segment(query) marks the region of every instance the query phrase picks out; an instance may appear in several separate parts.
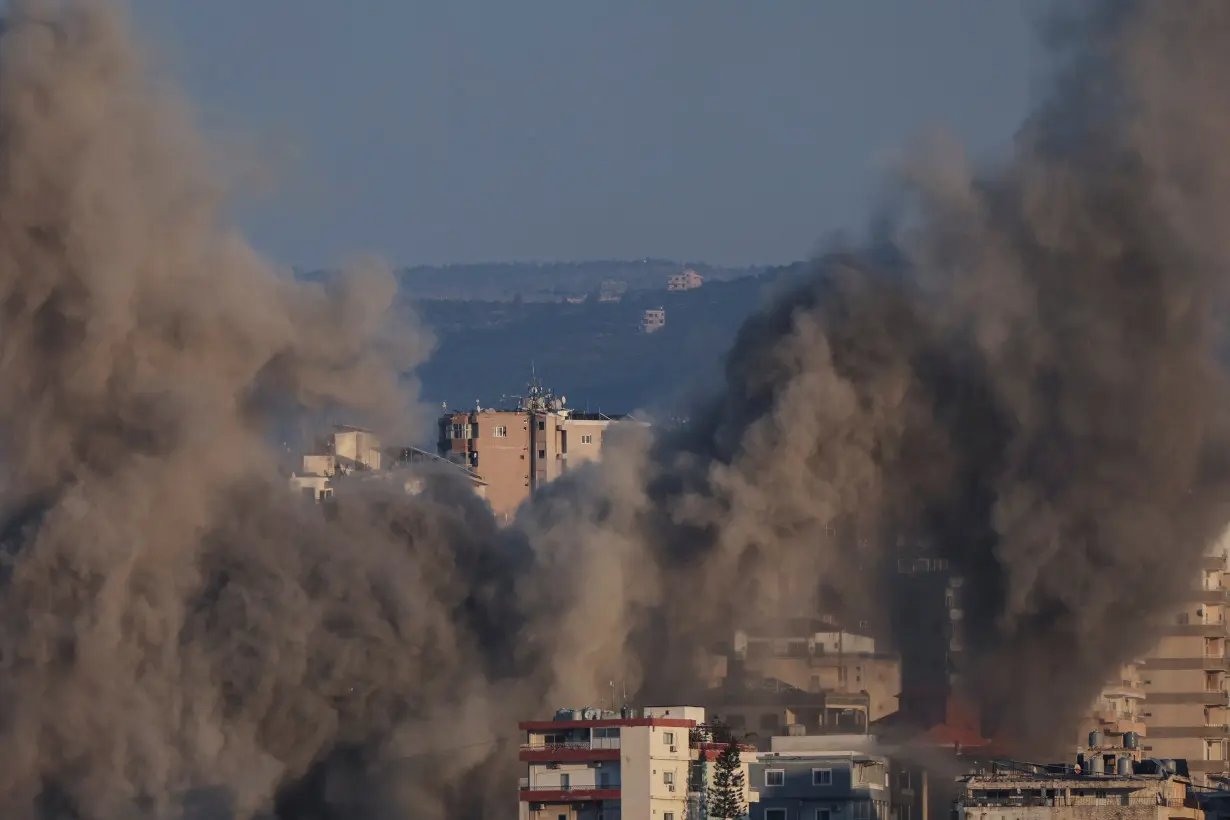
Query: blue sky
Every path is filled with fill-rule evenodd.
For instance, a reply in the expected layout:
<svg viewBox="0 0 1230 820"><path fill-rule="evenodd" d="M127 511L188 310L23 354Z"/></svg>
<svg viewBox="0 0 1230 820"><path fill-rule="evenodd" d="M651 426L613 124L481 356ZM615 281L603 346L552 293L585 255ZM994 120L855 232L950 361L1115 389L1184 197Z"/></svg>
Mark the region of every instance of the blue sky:
<svg viewBox="0 0 1230 820"><path fill-rule="evenodd" d="M831 230L862 228L885 163L920 127L945 123L981 153L1006 146L1031 97L1036 55L1029 0L558 0L352 0L210 0L206 2L134 0L136 19L199 108L208 128L224 135L245 134L279 173L276 193L244 207L240 217L254 243L284 263L310 267L333 263L353 253L374 252L397 264L653 257L735 264L786 261L803 257Z"/></svg>

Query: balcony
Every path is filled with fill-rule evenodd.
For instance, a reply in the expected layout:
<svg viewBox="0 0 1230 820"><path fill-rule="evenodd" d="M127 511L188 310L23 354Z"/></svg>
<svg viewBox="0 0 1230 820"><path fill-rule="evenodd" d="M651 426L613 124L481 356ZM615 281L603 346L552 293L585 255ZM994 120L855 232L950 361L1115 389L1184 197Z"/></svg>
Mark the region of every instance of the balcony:
<svg viewBox="0 0 1230 820"><path fill-rule="evenodd" d="M518 758L523 762L567 762L619 760L620 754L620 738L611 737L580 741L571 741L560 743L533 742L521 745Z"/></svg>
<svg viewBox="0 0 1230 820"><path fill-rule="evenodd" d="M594 802L620 799L621 793L619 787L579 785L530 786L526 778L522 778L520 785L520 801L538 803L561 803Z"/></svg>
<svg viewBox="0 0 1230 820"><path fill-rule="evenodd" d="M1103 689L1104 696L1113 697L1121 697L1135 699L1144 699L1146 695L1140 681L1130 680L1110 681Z"/></svg>
<svg viewBox="0 0 1230 820"><path fill-rule="evenodd" d="M1133 716L1123 715L1107 710L1097 710L1093 716L1098 723L1098 729L1108 735L1122 735L1132 731L1142 736L1146 734L1146 725ZM1108 746L1118 747L1123 744L1119 743L1107 743Z"/></svg>
<svg viewBox="0 0 1230 820"><path fill-rule="evenodd" d="M1219 588L1213 589L1199 588L1192 594L1192 601L1197 603L1206 604L1224 604L1230 602L1230 589Z"/></svg>

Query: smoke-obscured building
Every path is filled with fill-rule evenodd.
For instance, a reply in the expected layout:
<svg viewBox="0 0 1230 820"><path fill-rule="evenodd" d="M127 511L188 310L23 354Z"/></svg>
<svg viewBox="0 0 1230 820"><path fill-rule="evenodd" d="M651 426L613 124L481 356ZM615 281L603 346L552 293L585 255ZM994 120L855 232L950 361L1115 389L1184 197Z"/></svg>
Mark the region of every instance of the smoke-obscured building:
<svg viewBox="0 0 1230 820"><path fill-rule="evenodd" d="M565 397L557 397L534 379L525 397L519 397L516 406L510 409L477 408L467 412L445 413L439 420L438 454L442 457L469 470L484 486L484 496L501 523L510 521L516 510L537 490L579 465L600 459L609 427L616 422L644 424L628 416L576 411L565 407Z"/></svg>
<svg viewBox="0 0 1230 820"><path fill-rule="evenodd" d="M1128 754L1138 760L1145 754L1140 739L1146 736L1148 730L1143 717L1145 698L1140 668L1142 662L1122 664L1114 678L1106 682L1090 710L1080 724L1075 746L1088 748L1095 753L1099 748L1121 755L1126 748Z"/></svg>
<svg viewBox="0 0 1230 820"><path fill-rule="evenodd" d="M719 687L728 678L755 685L757 681L776 680L792 688L812 693L832 692L841 694L864 693L868 696L868 718L874 722L898 710L897 698L901 688L901 663L899 654L879 651L874 637L850 631L825 618L793 618L782 621L775 629L737 630L730 645L714 665L710 687Z"/></svg>
<svg viewBox="0 0 1230 820"><path fill-rule="evenodd" d="M891 616L901 658L901 688L899 707L903 719L922 727L944 724L948 719L952 701L959 693L959 683L964 651L964 631L963 578L952 570L947 559L931 555L921 548L916 555L905 555L899 558L891 603Z"/></svg>
<svg viewBox="0 0 1230 820"><path fill-rule="evenodd" d="M1152 757L1186 759L1196 782L1205 782L1208 777L1230 774L1227 745L1230 734L1230 685L1227 680L1228 660L1226 652L1228 592L1227 554L1221 544L1204 557L1190 598L1179 610L1171 614L1162 631L1162 636L1141 667L1140 693L1145 697L1140 715L1148 733L1143 749ZM1124 683L1123 691L1130 694L1135 688Z"/></svg>

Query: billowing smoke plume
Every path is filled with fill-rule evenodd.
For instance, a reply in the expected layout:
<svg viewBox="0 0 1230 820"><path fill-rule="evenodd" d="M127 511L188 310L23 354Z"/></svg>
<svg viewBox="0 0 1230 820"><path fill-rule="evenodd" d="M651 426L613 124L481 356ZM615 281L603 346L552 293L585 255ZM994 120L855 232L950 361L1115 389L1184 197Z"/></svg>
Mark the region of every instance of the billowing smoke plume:
<svg viewBox="0 0 1230 820"><path fill-rule="evenodd" d="M1024 747L1073 737L1073 719L1116 665L1149 647L1157 619L1196 582L1199 558L1226 524L1230 445L1221 339L1230 249L1221 221L1230 210L1230 111L1219 88L1230 71L1230 6L1213 1L1181 3L1088 3L1047 30L1057 59L1053 91L1021 130L1007 162L975 169L949 139L931 138L903 165L898 206L881 221L867 252L826 255L808 280L745 325L727 359L727 390L688 432L603 465L592 486L563 486L524 516L522 526L543 558L574 568L580 593L566 604L587 616L561 632L560 668L581 674L626 637L649 693L677 693L694 675L694 649L765 613L811 614L818 603L847 612L889 608L884 579L899 557L922 544L966 575L971 652L966 682L989 716ZM603 597L581 583L588 576L620 594ZM585 623L611 637L609 646L596 647Z"/></svg>
<svg viewBox="0 0 1230 820"><path fill-rule="evenodd" d="M504 817L515 811L514 792L490 768L508 760L514 721L556 705L592 702L612 678L644 697L682 699L696 692L696 651L751 618L824 606L874 608L899 543L928 542L962 569L974 594L972 692L994 711L1019 718L1012 727L1060 731L1114 664L1148 646L1149 623L1189 586L1198 556L1226 521L1225 381L1217 355L1230 242L1219 221L1230 211L1230 120L1220 89L1230 58L1230 8L1220 1L1097 3L1051 31L1060 65L1054 89L1001 167L973 170L954 147L937 140L905 167L901 204L865 252L821 259L813 275L747 324L727 360L728 388L685 433L655 438L633 429L601 464L569 474L501 532L477 500L443 479L418 498L372 490L345 495L324 511L303 508L288 492L264 435L278 414L340 405L380 419L406 413L398 375L427 352L417 333L392 335L384 318L394 284L374 269L338 293L293 282L270 267L229 231L187 115L151 78L118 13L92 0L14 0L0 47L0 500L0 814L7 818Z"/></svg>

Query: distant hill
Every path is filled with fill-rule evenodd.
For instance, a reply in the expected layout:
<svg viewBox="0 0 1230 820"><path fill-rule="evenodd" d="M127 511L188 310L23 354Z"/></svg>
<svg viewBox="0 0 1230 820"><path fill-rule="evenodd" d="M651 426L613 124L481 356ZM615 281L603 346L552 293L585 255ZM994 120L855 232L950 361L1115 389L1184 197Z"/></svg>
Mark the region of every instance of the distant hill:
<svg viewBox="0 0 1230 820"><path fill-rule="evenodd" d="M530 377L532 366L547 385L566 396L570 407L613 413L668 408L688 393L710 386L721 376L722 358L743 320L763 303L769 288L801 270L801 264L728 279L708 278L704 286L693 291L667 292L664 275L654 289L630 289L619 302L601 302L593 297L583 303L487 300L409 299L422 321L438 335L439 345L431 360L419 369L423 401L458 409L500 405L502 396L520 395ZM651 335L640 332L639 323L646 308L665 308L667 326ZM594 279L606 278L608 270L600 268ZM703 266L690 266L705 275Z"/></svg>
<svg viewBox="0 0 1230 820"><path fill-rule="evenodd" d="M402 294L413 299L431 299L501 301L555 301L597 292L605 282L623 283L625 290L664 289L669 276L691 268L709 281L723 281L763 272L763 268L729 268L705 264L646 259L630 261L592 261L549 263L499 263L409 267L397 272ZM304 279L317 279L327 276L327 272L300 273Z"/></svg>

